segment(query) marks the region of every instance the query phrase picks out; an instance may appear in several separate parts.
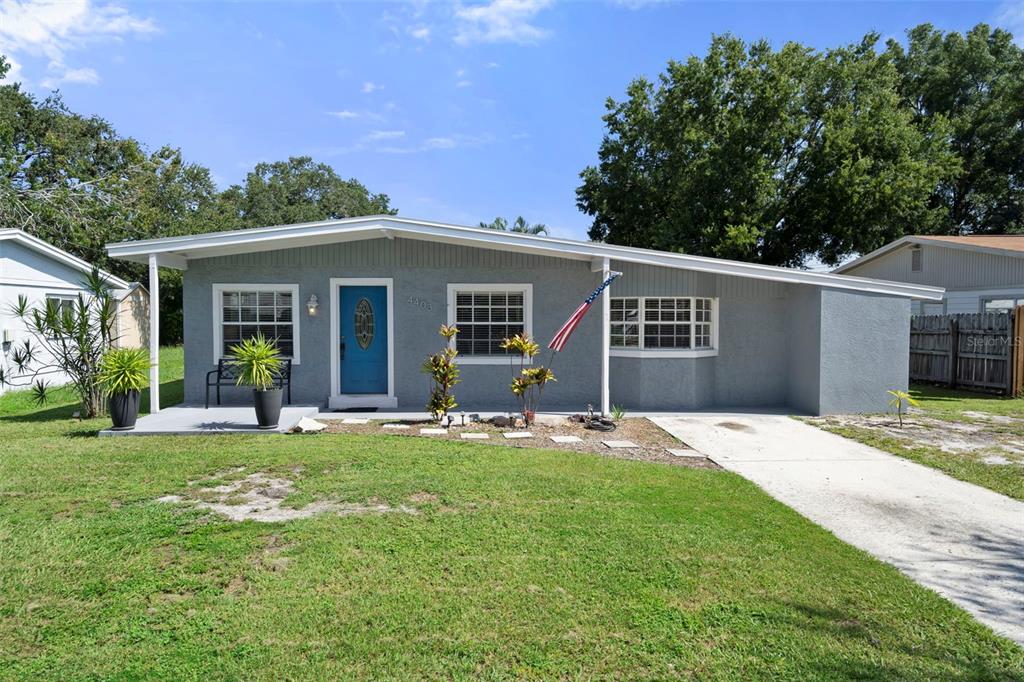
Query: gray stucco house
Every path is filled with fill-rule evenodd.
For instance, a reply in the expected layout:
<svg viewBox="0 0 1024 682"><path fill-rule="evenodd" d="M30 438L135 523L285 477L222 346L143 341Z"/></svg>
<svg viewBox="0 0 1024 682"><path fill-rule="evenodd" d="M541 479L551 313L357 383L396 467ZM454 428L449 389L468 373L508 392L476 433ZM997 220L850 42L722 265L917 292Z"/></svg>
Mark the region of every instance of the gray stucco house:
<svg viewBox="0 0 1024 682"><path fill-rule="evenodd" d="M157 301L158 267L184 269L185 400L202 403L205 377L233 342L259 331L276 338L293 363L293 401L330 407L423 409L430 384L419 368L427 354L441 347L440 324L457 323L462 381L456 388L458 402L467 410L512 409L510 362L497 346L503 337L523 331L545 346L557 329L611 271L624 273L601 296L552 366L559 380L545 390L543 409L584 410L589 402L606 412L613 403L631 410L671 411L735 407L781 407L812 414L885 410L887 389L906 387L907 374L910 300L941 300L942 289L541 236L526 235L387 216L374 216L108 245L110 256L149 264L151 297ZM160 311L153 305L151 326L156 331Z"/></svg>

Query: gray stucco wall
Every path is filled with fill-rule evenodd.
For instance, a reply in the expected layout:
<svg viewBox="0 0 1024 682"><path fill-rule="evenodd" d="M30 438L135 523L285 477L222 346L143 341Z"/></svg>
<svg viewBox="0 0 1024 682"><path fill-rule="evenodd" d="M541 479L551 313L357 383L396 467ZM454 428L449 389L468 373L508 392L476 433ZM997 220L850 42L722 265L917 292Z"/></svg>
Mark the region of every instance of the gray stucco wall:
<svg viewBox="0 0 1024 682"><path fill-rule="evenodd" d="M600 273L593 273L585 262L404 239L378 239L190 261L184 280L186 401L203 401L205 372L214 367L212 293L213 283L278 283L299 285L301 363L293 368L293 402L321 404L327 400L331 387L330 279L342 277L390 277L394 279L395 391L401 409L422 409L429 391L429 379L419 371L424 358L444 345L437 328L447 321L447 284L452 283L532 283L534 288L533 334L543 345L600 280ZM554 364L556 374L563 378L545 389L544 407L572 406L576 408L599 400L600 315L589 315ZM509 365L462 365L462 383L455 388L458 402L467 409L515 409L515 399L507 389L512 375ZM318 317L306 316L304 302L314 293L322 304ZM228 389L223 395L234 401L249 399L241 389Z"/></svg>
<svg viewBox="0 0 1024 682"><path fill-rule="evenodd" d="M907 380L907 301L720 275L615 262L611 266L625 274L612 287L613 296L694 296L718 298L719 348L718 356L698 358L610 358L611 401L633 411L758 406L788 407L805 412L884 408L884 390ZM205 373L214 366L212 290L213 283L298 283L300 304L316 293L321 303L320 315L311 319L300 306L301 364L293 368L293 402L325 404L331 387L330 279L341 277L390 277L394 279L395 384L400 409L422 409L430 384L419 368L425 356L442 346L436 329L447 320L447 284L452 283L531 283L533 287L533 334L542 346L601 279L586 262L403 239L378 239L241 255L191 260L184 281L186 401L202 402ZM560 381L546 388L542 409L581 410L600 401L600 309L594 309L552 366ZM462 365L462 382L456 388L457 401L467 410L514 409L516 404L507 387L512 375L509 365ZM247 394L238 388L225 391L229 401L249 400Z"/></svg>
<svg viewBox="0 0 1024 682"><path fill-rule="evenodd" d="M792 286L788 312L789 330L789 344L786 356L786 370L788 379L787 392L787 404L799 411L811 414L818 414L821 396L821 366L820 362L821 318L821 288L807 286Z"/></svg>
<svg viewBox="0 0 1024 682"><path fill-rule="evenodd" d="M853 412L885 412L889 397L885 392L890 389L906 390L909 376L909 312L910 300L906 299L825 289L821 291L820 396L818 414Z"/></svg>

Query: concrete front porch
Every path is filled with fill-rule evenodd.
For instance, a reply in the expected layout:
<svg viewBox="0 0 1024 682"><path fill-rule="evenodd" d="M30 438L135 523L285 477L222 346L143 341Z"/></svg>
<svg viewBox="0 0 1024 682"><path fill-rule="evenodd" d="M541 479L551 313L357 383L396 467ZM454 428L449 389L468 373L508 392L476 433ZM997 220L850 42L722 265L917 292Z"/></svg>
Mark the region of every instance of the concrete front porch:
<svg viewBox="0 0 1024 682"><path fill-rule="evenodd" d="M219 406L206 409L201 406L178 405L164 409L157 413L140 416L134 429L129 431L117 431L106 429L99 432L100 436L186 435L214 435L228 433L286 433L302 418L316 416L320 409L315 406L283 406L278 427L272 430L261 430L257 428L254 408L250 406Z"/></svg>

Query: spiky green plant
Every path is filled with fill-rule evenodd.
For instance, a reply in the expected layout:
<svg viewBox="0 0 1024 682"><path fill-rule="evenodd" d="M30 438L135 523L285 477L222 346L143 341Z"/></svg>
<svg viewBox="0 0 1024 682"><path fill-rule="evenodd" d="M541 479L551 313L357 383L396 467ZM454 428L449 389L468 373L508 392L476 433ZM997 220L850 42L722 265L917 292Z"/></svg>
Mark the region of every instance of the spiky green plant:
<svg viewBox="0 0 1024 682"><path fill-rule="evenodd" d="M101 360L117 339L113 332L115 311L107 278L94 268L81 284L82 291L70 306L62 306L53 299L31 305L26 295L19 295L17 302L10 306L10 313L21 320L30 337L17 345L6 359L0 358L0 386L31 387L34 401L41 406L48 401L49 386L42 376L56 374L66 377L81 399L83 417L91 419L103 411L103 388L98 380Z"/></svg>
<svg viewBox="0 0 1024 682"><path fill-rule="evenodd" d="M245 340L229 349L231 359L238 364L239 369L236 384L240 386L245 385L251 386L257 390L265 391L274 387L279 374L282 362L280 356L280 352L275 342L264 337L262 333L258 334Z"/></svg>
<svg viewBox="0 0 1024 682"><path fill-rule="evenodd" d="M147 351L141 348L115 348L108 351L101 360L98 381L108 395L121 395L142 390L148 383L148 371L150 367L150 363Z"/></svg>
<svg viewBox="0 0 1024 682"><path fill-rule="evenodd" d="M902 429L903 423L903 415L908 405L917 407L919 403L907 392L898 389L886 391L891 397L888 404L896 413L898 417L899 425Z"/></svg>

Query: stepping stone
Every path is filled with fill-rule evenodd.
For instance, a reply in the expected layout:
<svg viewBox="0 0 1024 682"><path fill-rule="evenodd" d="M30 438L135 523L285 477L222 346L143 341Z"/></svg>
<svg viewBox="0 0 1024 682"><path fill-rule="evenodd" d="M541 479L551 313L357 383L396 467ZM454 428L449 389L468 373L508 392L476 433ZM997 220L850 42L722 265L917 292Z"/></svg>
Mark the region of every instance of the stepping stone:
<svg viewBox="0 0 1024 682"><path fill-rule="evenodd" d="M607 441L602 441L604 445L612 449L620 449L637 448L639 446L631 441L625 440L609 440Z"/></svg>
<svg viewBox="0 0 1024 682"><path fill-rule="evenodd" d="M421 428L418 432L422 435L445 435L449 432L445 429L437 428Z"/></svg>
<svg viewBox="0 0 1024 682"><path fill-rule="evenodd" d="M582 442L582 439L576 436L568 435L561 435L559 436L551 436L550 440L556 443L565 444Z"/></svg>
<svg viewBox="0 0 1024 682"><path fill-rule="evenodd" d="M505 439L510 439L532 438L533 434L529 432L519 431L515 431L513 432L504 432L503 435Z"/></svg>
<svg viewBox="0 0 1024 682"><path fill-rule="evenodd" d="M688 449L670 449L672 448L666 450L672 455L678 457L706 459L706 456L694 450Z"/></svg>
<svg viewBox="0 0 1024 682"><path fill-rule="evenodd" d="M346 418L342 420L342 424L359 425L365 425L369 423L369 419L361 418Z"/></svg>
<svg viewBox="0 0 1024 682"><path fill-rule="evenodd" d="M409 424L393 423L386 423L382 425L382 429L397 429L406 430L411 428Z"/></svg>
<svg viewBox="0 0 1024 682"><path fill-rule="evenodd" d="M490 435L486 433L461 433L460 436L463 439L472 440L476 440L489 439Z"/></svg>

